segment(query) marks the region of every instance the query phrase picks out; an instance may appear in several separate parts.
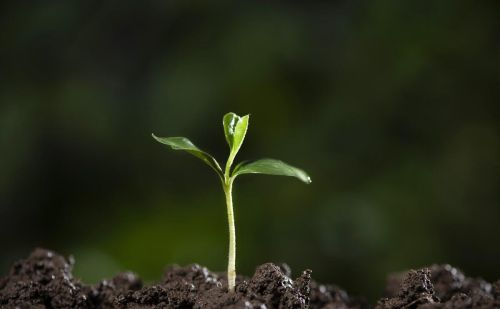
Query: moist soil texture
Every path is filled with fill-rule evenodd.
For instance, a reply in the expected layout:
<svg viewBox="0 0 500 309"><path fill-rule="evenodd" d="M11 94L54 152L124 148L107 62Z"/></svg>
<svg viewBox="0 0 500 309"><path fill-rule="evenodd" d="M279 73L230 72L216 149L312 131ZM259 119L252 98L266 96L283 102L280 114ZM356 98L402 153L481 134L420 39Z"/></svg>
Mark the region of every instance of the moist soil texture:
<svg viewBox="0 0 500 309"><path fill-rule="evenodd" d="M252 277L238 276L235 293L227 293L227 284L224 273L214 273L203 267L195 264L184 267L172 266L166 269L162 280L151 285L144 285L138 276L129 272L121 273L110 279L104 280L95 285L87 285L72 277L73 259L64 257L48 250L36 249L28 258L14 263L8 275L0 279L0 308L124 308L257 308L261 309L276 308L322 308L327 309L374 308L378 309L393 308L500 308L500 280L493 284L480 279L468 278L460 271L448 265L434 265L427 268L389 275L384 297L372 307L360 298L353 298L337 286L320 284L311 279L311 270L305 270L295 280L291 279L290 269L286 265L264 264L259 266Z"/></svg>

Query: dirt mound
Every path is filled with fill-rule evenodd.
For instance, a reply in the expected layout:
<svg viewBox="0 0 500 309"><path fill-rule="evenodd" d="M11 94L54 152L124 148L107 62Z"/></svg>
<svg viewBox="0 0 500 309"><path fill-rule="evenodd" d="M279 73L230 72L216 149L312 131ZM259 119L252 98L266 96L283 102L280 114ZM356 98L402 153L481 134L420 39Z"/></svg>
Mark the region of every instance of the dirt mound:
<svg viewBox="0 0 500 309"><path fill-rule="evenodd" d="M346 309L369 308L366 302L350 297L345 291L334 285L323 285L311 280L311 270L303 271L299 277L292 281L290 269L285 265L278 266L270 263L259 266L251 278L238 276L235 293L228 293L225 273L213 273L206 268L195 264L185 267L173 266L167 269L161 281L152 285L144 286L139 278L131 272L121 273L109 280L103 280L95 285L85 285L72 276L73 258L68 259L45 249L36 249L28 258L14 263L8 275L0 280L0 308L48 308L52 309L73 308L89 309L182 308L237 308L260 309L285 308L298 309L313 308L332 309L339 308ZM377 302L375 309L417 308L421 309L484 308L500 308L500 280L493 284L480 279L468 278L461 271L448 265L434 265L428 268L389 275L385 292L386 296Z"/></svg>
<svg viewBox="0 0 500 309"><path fill-rule="evenodd" d="M386 291L387 297L378 301L376 309L415 308L423 309L452 308L500 308L500 280L493 285L479 278L468 278L459 270L449 265L432 265L431 267L418 270L414 270L389 276Z"/></svg>
<svg viewBox="0 0 500 309"><path fill-rule="evenodd" d="M12 267L8 276L0 281L0 305L5 306L27 308L85 308L89 307L88 289L77 280L73 279L71 271L73 263L73 259L67 259L50 251L40 249L36 249L27 259L16 262Z"/></svg>
<svg viewBox="0 0 500 309"><path fill-rule="evenodd" d="M95 286L85 285L73 278L71 272L74 261L43 249L36 249L27 259L16 262L7 277L0 279L0 307L5 308L162 308L333 308L360 308L361 306L349 298L346 292L333 286L323 286L312 281L309 270L304 271L296 280L291 280L288 266L278 266L270 263L259 266L251 278L241 276L237 278L236 293L227 293L227 284L225 274L214 273L198 265L183 267L174 266L167 269L162 280L155 284L143 287L139 278L132 273L122 273L109 280L104 280Z"/></svg>

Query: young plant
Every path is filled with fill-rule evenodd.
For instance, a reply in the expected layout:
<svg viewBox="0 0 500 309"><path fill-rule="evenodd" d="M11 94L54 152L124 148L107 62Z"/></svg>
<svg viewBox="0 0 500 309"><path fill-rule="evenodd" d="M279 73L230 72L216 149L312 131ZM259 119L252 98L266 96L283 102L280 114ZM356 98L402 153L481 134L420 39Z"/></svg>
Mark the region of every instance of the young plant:
<svg viewBox="0 0 500 309"><path fill-rule="evenodd" d="M312 179L302 170L275 159L263 159L251 162L245 161L238 164L231 170L235 158L243 143L248 128L249 118L249 114L241 117L233 113L227 113L223 118L223 125L226 140L229 146L229 155L223 170L219 164L213 156L195 146L190 140L184 137L158 137L152 134L153 138L159 142L169 146L175 150L183 150L199 158L212 168L220 178L225 195L229 228L229 251L227 275L229 292L234 292L236 275L235 261L236 255L236 240L233 205L232 195L233 183L237 176L245 174L261 174L290 176L295 177L306 183L310 183Z"/></svg>

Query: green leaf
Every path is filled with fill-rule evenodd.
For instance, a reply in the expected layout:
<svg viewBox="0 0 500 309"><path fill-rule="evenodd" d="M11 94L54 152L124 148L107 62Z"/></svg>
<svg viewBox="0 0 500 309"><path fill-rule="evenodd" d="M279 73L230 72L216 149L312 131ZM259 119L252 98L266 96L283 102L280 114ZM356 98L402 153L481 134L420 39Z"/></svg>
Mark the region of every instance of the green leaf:
<svg viewBox="0 0 500 309"><path fill-rule="evenodd" d="M262 159L253 162L247 163L241 163L234 169L233 173L233 177L244 174L264 174L273 175L290 176L295 177L304 182L308 184L311 183L311 179L308 174L304 171L298 168L292 166L279 160L273 159Z"/></svg>
<svg viewBox="0 0 500 309"><path fill-rule="evenodd" d="M232 149L234 132L234 129L238 120L239 118L241 118L234 113L230 112L230 113L225 114L223 118L223 126L226 140L228 144L230 149Z"/></svg>
<svg viewBox="0 0 500 309"><path fill-rule="evenodd" d="M244 140L248 128L249 118L249 114L242 117L239 116L234 113L227 113L223 118L223 124L225 136L230 149L230 154L226 166L226 170L229 170Z"/></svg>
<svg viewBox="0 0 500 309"><path fill-rule="evenodd" d="M157 141L161 143L169 146L175 150L183 150L193 155L202 160L207 164L214 169L222 180L222 170L219 164L214 157L198 148L188 139L184 137L158 137L153 134L152 133L152 137Z"/></svg>

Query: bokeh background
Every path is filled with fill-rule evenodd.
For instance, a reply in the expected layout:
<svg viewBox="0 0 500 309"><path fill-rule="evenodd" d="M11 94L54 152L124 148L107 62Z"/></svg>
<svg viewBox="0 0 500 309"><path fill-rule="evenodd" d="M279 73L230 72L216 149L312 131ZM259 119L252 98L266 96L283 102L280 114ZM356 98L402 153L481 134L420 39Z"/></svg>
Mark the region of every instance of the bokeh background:
<svg viewBox="0 0 500 309"><path fill-rule="evenodd" d="M76 256L75 274L90 283L124 270L134 270L147 280L158 280L166 264L200 263L214 270L224 270L226 264L227 228L224 199L217 177L207 166L187 154L172 151L152 140L151 131L161 136L186 136L223 162L228 152L220 121L227 111L252 115L249 132L238 159L278 158L308 170L314 182L307 186L291 178L251 175L239 178L235 188L239 272L251 275L256 265L269 261L288 263L296 273L311 267L315 279L339 284L351 293L366 295L372 300L382 292L386 273L438 262L452 263L471 275L493 280L500 277L500 8L498 1L383 1L280 2L118 1L11 1L0 6L0 271L4 275L13 261L26 255L37 245Z"/></svg>

